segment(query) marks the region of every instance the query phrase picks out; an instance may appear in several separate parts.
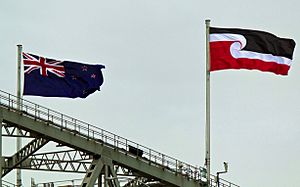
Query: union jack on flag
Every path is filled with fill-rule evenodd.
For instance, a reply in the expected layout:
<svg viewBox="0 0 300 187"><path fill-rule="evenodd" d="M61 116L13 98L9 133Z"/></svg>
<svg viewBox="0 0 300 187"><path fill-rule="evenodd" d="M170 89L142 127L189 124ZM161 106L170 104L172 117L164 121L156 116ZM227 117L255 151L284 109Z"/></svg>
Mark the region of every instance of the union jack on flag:
<svg viewBox="0 0 300 187"><path fill-rule="evenodd" d="M98 90L100 90L100 86L102 85L104 80L103 75L101 70L105 68L105 66L100 64L89 64L64 60L56 60L36 55L23 52L24 76L24 84L23 95L41 96L48 97L59 97L78 98L76 97L84 98Z"/></svg>
<svg viewBox="0 0 300 187"><path fill-rule="evenodd" d="M65 70L63 65L61 65L63 61L59 61L42 57L23 52L23 61L25 70L24 71L25 74L29 74L33 71L36 70L40 70L40 74L43 76L48 76L48 72L53 74L59 77L65 77Z"/></svg>

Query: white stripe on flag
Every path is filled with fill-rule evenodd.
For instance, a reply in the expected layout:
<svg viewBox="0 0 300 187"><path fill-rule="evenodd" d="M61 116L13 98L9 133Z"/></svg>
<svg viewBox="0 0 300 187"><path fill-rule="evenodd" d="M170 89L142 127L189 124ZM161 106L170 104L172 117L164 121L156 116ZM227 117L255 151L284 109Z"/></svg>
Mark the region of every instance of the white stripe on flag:
<svg viewBox="0 0 300 187"><path fill-rule="evenodd" d="M275 56L271 54L267 54L249 51L242 50L246 45L247 41L245 37L243 35L235 34L229 34L225 33L227 34L210 34L210 42L232 41L234 41L230 48L231 55L235 58L241 58L256 59L261 60L267 62L273 62L290 66L292 61L291 59L285 57L279 56Z"/></svg>

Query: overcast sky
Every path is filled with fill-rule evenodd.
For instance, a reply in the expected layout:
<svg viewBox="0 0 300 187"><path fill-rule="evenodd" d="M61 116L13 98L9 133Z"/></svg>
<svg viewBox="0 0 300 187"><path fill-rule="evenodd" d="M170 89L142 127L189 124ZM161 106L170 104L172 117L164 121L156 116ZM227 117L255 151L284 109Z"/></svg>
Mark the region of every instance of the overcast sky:
<svg viewBox="0 0 300 187"><path fill-rule="evenodd" d="M103 71L105 79L102 89L85 99L65 99L59 98L23 97L26 99L48 107L112 132L148 147L194 165L203 166L205 153L205 19L210 18L212 26L248 28L272 32L278 36L292 38L296 41L300 41L300 27L297 20L300 16L300 4L298 0L277 1L271 0L233 1L167 0L92 0L88 1L60 0L45 1L33 0L20 1L12 0L0 0L0 64L0 90L16 94L16 44L23 44L24 51L61 60L72 60L94 64L104 64L107 68ZM270 73L263 73L258 71L236 70L213 72L211 78L211 168L212 175L223 169L223 161L229 161L229 172L221 177L243 187L294 187L300 184L300 76L300 61L296 46L293 63L288 76L280 76ZM37 181L46 181L50 178L38 177L37 172L24 171L24 186L29 186L30 177L35 177ZM14 182L14 174L4 179ZM9 144L5 144L3 148L4 154Z"/></svg>

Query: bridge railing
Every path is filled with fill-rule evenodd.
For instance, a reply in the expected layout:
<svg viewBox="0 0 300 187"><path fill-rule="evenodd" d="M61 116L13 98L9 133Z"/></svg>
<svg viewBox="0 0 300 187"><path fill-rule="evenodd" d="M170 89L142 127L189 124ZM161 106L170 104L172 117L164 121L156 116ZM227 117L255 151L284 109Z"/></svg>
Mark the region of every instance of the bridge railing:
<svg viewBox="0 0 300 187"><path fill-rule="evenodd" d="M3 180L2 181L2 187L16 187L16 185L7 181Z"/></svg>
<svg viewBox="0 0 300 187"><path fill-rule="evenodd" d="M177 174L180 174L197 181L206 181L205 173L202 173L206 170L200 167L196 167L154 150L146 147L122 137L98 127L94 126L90 124L63 114L45 107L21 98L18 104L18 98L15 96L6 92L0 90L0 103L2 106L20 113L20 114L29 116L36 120L42 121L47 123L58 128L69 131L73 133L91 140L97 141L125 153L130 155L134 157L140 157L144 161L154 165L158 167L161 167ZM220 180L220 186L225 187L237 187L239 186L224 180ZM214 180L214 176L212 175L210 180ZM16 107L20 104L20 107Z"/></svg>

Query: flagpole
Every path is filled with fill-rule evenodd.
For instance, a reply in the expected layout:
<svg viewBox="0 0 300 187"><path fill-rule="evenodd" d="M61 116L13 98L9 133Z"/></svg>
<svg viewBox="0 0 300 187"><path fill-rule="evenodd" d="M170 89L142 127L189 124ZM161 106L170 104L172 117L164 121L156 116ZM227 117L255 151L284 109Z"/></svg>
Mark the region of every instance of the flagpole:
<svg viewBox="0 0 300 187"><path fill-rule="evenodd" d="M210 161L211 163L210 156L210 55L209 36L210 21L208 18L206 21L205 19L206 29L206 129L205 133L206 145L206 151L205 162L207 173L207 181L209 187L210 185Z"/></svg>
<svg viewBox="0 0 300 187"><path fill-rule="evenodd" d="M17 109L20 110L21 108L21 96L22 98L21 91L21 69L22 51L22 45L18 44L20 45L17 45ZM21 169L17 169L16 172L16 185L17 187L21 187L22 183L21 176ZM17 131L17 137L16 148L16 152L18 152L21 148L22 144L20 136L20 133L18 129Z"/></svg>

